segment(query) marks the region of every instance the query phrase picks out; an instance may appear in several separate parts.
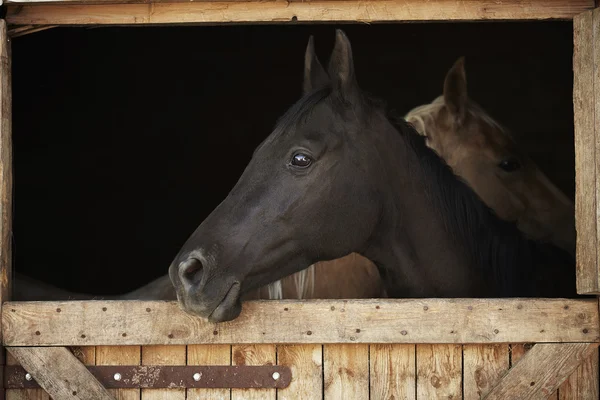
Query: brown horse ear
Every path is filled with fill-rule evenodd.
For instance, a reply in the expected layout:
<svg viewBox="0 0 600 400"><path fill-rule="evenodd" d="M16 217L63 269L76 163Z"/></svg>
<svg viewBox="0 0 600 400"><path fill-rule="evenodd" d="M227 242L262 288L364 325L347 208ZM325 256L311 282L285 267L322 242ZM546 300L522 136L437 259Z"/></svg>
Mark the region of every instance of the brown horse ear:
<svg viewBox="0 0 600 400"><path fill-rule="evenodd" d="M329 84L329 77L319 60L314 49L314 39L311 34L306 50L305 55L303 93L306 94L314 90L325 86Z"/></svg>
<svg viewBox="0 0 600 400"><path fill-rule="evenodd" d="M329 75L331 78L334 90L341 94L344 99L348 100L359 93L359 88L355 76L353 59L351 45L349 40L345 33L341 30L337 28L335 45L330 59L329 68Z"/></svg>
<svg viewBox="0 0 600 400"><path fill-rule="evenodd" d="M460 57L455 63L446 75L443 94L445 103L449 110L455 117L458 123L461 124L464 122L466 116L468 103L468 98L466 76L464 63L465 63L464 57Z"/></svg>

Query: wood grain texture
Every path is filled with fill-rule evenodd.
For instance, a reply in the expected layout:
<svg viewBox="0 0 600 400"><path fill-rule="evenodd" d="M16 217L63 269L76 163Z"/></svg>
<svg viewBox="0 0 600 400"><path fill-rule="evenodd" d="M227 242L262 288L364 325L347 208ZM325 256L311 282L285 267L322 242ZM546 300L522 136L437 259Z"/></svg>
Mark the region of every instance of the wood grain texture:
<svg viewBox="0 0 600 400"><path fill-rule="evenodd" d="M114 400L113 396L108 392L79 360L65 347L12 347L7 349L35 379L40 386L54 399Z"/></svg>
<svg viewBox="0 0 600 400"><path fill-rule="evenodd" d="M186 365L186 346L182 345L168 346L161 345L157 346L142 346L141 358L142 365ZM186 390L183 388L178 388L174 389L141 389L141 400L161 400L165 399L174 400L186 400Z"/></svg>
<svg viewBox="0 0 600 400"><path fill-rule="evenodd" d="M391 399L416 400L416 374L415 351L415 345L399 344L375 344L370 346L370 391L372 399Z"/></svg>
<svg viewBox="0 0 600 400"><path fill-rule="evenodd" d="M266 344L260 345L248 345L232 346L231 355L232 353L232 365L276 365L276 345ZM231 400L276 400L276 389L231 389Z"/></svg>
<svg viewBox="0 0 600 400"><path fill-rule="evenodd" d="M231 345L189 345L187 348L187 365L231 365ZM187 389L187 400L221 400L230 398L230 389Z"/></svg>
<svg viewBox="0 0 600 400"><path fill-rule="evenodd" d="M254 301L245 303L240 317L233 321L219 324L210 323L181 311L175 302L111 301L33 302L6 302L3 312L4 343L11 346L50 345L86 346L93 345L198 344L251 344L270 343L274 344L371 343L471 343L475 344L523 342L593 342L599 339L598 307L595 299L576 300L556 299L379 299L367 300Z"/></svg>
<svg viewBox="0 0 600 400"><path fill-rule="evenodd" d="M294 20L299 22L314 21L367 22L473 20L515 20L570 19L582 12L594 7L594 0L528 0L525 7L522 0L487 1L481 0L460 1L452 0L423 1L419 0L405 0L401 2L390 0L381 0L368 2L342 0L338 1L283 2L279 1L243 2L182 2L174 3L160 2L148 4L90 4L84 1L80 5L43 4L23 3L10 5L6 18L9 24L22 25L70 25L93 24L161 24L188 23L236 23L259 22L283 23Z"/></svg>
<svg viewBox="0 0 600 400"><path fill-rule="evenodd" d="M509 346L505 344L497 344L493 345L465 345L463 348L463 377L464 381L463 386L463 395L465 400L472 400L479 399L488 392L509 369Z"/></svg>
<svg viewBox="0 0 600 400"><path fill-rule="evenodd" d="M140 346L98 346L96 349L96 365L140 365L141 361L141 350ZM140 400L140 389L110 389L109 392L118 400Z"/></svg>
<svg viewBox="0 0 600 400"><path fill-rule="evenodd" d="M362 344L355 345L347 344L330 344L323 347L324 386L324 400L344 399L345 400L360 400L369 398L369 346Z"/></svg>
<svg viewBox="0 0 600 400"><path fill-rule="evenodd" d="M84 347L74 347L69 349L77 359L81 361L85 365L95 365L96 353L96 348L92 346L88 346Z"/></svg>
<svg viewBox="0 0 600 400"><path fill-rule="evenodd" d="M423 344L416 345L417 373L417 399L450 399L457 400L462 399L462 346L458 345L443 345L437 344L433 345Z"/></svg>
<svg viewBox="0 0 600 400"><path fill-rule="evenodd" d="M523 358L527 351L529 351L534 344L512 344L511 347L511 368ZM558 400L558 393L560 389L555 390L546 400Z"/></svg>
<svg viewBox="0 0 600 400"><path fill-rule="evenodd" d="M42 389L6 389L6 400L49 400L50 398L48 394ZM95 347L76 347L69 350L74 354L74 356L85 365L95 365ZM7 365L19 365L18 361L9 353L7 355Z"/></svg>
<svg viewBox="0 0 600 400"><path fill-rule="evenodd" d="M513 399L547 399L577 368L583 361L597 350L599 343L564 343L560 344L538 343L522 357L484 398L488 400Z"/></svg>
<svg viewBox="0 0 600 400"><path fill-rule="evenodd" d="M599 384L598 351L595 351L579 365L576 369L559 388L558 395L558 400L596 400L600 397Z"/></svg>
<svg viewBox="0 0 600 400"><path fill-rule="evenodd" d="M283 389L277 389L277 400L293 400L297 399L310 400L321 400L323 389L323 349L321 345L283 345L277 347L277 364L290 367L292 375L292 380L289 386Z"/></svg>
<svg viewBox="0 0 600 400"><path fill-rule="evenodd" d="M579 294L598 293L600 289L597 264L598 256L597 247L598 243L597 218L597 185L596 144L595 120L593 57L593 12L589 11L575 17L573 22L574 28L574 47L573 62L574 80L573 101L574 105L575 171L576 188L575 201L575 212L577 236L577 290Z"/></svg>

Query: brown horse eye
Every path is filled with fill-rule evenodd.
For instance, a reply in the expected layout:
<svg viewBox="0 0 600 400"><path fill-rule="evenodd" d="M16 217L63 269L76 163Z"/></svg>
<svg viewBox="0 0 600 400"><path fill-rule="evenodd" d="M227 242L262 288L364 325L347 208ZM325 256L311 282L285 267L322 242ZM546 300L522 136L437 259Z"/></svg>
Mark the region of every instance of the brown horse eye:
<svg viewBox="0 0 600 400"><path fill-rule="evenodd" d="M509 159L502 160L499 165L500 168L507 172L512 172L519 169L521 165L518 160L517 160L513 158L507 158Z"/></svg>
<svg viewBox="0 0 600 400"><path fill-rule="evenodd" d="M294 155L292 159L291 164L297 167L305 168L309 166L312 162L312 159L308 155L301 153L299 153Z"/></svg>

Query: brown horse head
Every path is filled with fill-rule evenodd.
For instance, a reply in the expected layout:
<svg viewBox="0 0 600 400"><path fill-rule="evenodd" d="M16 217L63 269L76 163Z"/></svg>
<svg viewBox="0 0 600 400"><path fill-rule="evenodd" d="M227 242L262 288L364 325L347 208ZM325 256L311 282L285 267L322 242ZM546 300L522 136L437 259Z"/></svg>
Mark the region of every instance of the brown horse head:
<svg viewBox="0 0 600 400"><path fill-rule="evenodd" d="M442 95L429 104L418 107L409 112L406 118L426 140L427 145L442 157L458 176L462 177L490 208L494 210L500 218L517 222L519 229L534 239L550 241L573 254L575 246L574 205L517 146L508 132L479 106L468 97L464 58L460 58L447 74Z"/></svg>

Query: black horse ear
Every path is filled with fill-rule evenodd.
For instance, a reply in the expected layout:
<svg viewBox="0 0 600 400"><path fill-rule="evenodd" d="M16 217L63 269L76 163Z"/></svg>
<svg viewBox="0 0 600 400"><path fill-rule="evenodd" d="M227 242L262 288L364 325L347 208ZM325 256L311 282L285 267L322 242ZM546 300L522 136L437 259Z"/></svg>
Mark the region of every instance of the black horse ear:
<svg viewBox="0 0 600 400"><path fill-rule="evenodd" d="M343 96L342 97L347 100L359 93L359 88L355 76L353 59L351 45L349 40L345 33L341 30L337 28L335 45L329 63L329 75L332 81L333 89Z"/></svg>
<svg viewBox="0 0 600 400"><path fill-rule="evenodd" d="M314 39L311 34L306 50L305 55L303 93L306 94L314 90L325 86L329 84L329 77L319 60L316 54L314 46Z"/></svg>
<svg viewBox="0 0 600 400"><path fill-rule="evenodd" d="M443 94L445 103L449 110L456 119L459 124L463 123L467 114L468 98L466 75L464 63L465 63L464 57L460 57L454 64L447 74L445 80Z"/></svg>

